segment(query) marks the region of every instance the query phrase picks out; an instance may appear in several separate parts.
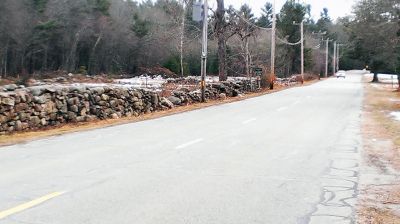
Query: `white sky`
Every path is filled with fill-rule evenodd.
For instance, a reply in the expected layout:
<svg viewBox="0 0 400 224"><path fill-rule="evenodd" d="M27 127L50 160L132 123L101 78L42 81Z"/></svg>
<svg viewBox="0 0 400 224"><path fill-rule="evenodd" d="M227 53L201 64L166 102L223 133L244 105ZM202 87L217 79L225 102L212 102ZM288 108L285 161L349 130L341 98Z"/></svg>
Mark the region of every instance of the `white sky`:
<svg viewBox="0 0 400 224"><path fill-rule="evenodd" d="M304 2L311 5L311 13L314 19L316 20L319 18L320 14L325 6L329 11L329 16L335 21L338 17L342 17L351 14L353 4L357 1L355 0L302 0L299 2ZM253 10L258 17L261 13L261 9L266 2L268 1L272 3L274 0L225 0L226 7L232 5L238 9L242 4L247 3ZM276 0L277 8L277 13L287 0ZM210 6L216 7L216 1L210 0L209 1Z"/></svg>

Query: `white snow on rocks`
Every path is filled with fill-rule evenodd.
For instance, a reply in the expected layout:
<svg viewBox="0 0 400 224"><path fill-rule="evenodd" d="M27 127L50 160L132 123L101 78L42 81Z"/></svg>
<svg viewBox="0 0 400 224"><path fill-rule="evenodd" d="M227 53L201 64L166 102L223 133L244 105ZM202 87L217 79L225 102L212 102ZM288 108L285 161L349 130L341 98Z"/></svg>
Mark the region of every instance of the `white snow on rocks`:
<svg viewBox="0 0 400 224"><path fill-rule="evenodd" d="M127 79L118 79L114 81L115 83L130 86L136 88L142 88L157 89L161 88L163 84L167 82L167 79L165 79L160 76L153 77L145 76L138 76L140 77L136 77Z"/></svg>

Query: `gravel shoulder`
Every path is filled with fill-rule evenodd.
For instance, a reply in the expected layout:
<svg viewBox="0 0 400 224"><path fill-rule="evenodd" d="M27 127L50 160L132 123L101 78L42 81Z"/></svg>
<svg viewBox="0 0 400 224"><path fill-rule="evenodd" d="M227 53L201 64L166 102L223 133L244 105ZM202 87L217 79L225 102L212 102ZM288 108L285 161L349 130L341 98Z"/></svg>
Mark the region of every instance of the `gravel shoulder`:
<svg viewBox="0 0 400 224"><path fill-rule="evenodd" d="M362 161L360 175L358 213L358 223L381 224L400 224L400 125L400 121L396 120L396 117L392 116L393 112L400 111L400 92L393 89L391 84L379 83L368 83L369 79L365 77L365 92L364 107L362 123L363 145Z"/></svg>

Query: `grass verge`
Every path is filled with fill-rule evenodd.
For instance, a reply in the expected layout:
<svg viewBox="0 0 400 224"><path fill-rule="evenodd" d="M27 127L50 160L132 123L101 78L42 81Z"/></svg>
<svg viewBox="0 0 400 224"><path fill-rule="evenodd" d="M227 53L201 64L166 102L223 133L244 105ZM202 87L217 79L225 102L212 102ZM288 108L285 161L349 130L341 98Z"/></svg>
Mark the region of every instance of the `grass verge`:
<svg viewBox="0 0 400 224"><path fill-rule="evenodd" d="M392 88L391 85L380 83L375 84L369 83L365 79L365 94L362 127L363 143L364 147L363 154L363 160L369 170L373 169L375 173L368 173L368 184L364 184L360 187L359 204L357 212L359 224L400 224L400 218L399 208L400 204L400 180L397 178L400 174L400 121L397 121L389 114L394 111L400 111L400 92Z"/></svg>

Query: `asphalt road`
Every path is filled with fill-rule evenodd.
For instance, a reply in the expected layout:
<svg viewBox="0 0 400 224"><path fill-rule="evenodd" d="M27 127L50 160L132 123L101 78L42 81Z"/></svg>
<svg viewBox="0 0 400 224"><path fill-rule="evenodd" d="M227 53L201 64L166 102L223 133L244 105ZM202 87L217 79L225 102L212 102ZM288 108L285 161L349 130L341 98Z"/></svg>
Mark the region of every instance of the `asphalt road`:
<svg viewBox="0 0 400 224"><path fill-rule="evenodd" d="M142 122L59 136L17 145L0 148L0 218L0 224L56 224L107 223L130 224L234 224L271 223L275 224L308 223L352 223L355 219L353 206L356 201L357 193L359 153L361 143L360 132L360 119L363 95L361 75L349 74L346 79L329 79L309 86L294 88L265 96Z"/></svg>

